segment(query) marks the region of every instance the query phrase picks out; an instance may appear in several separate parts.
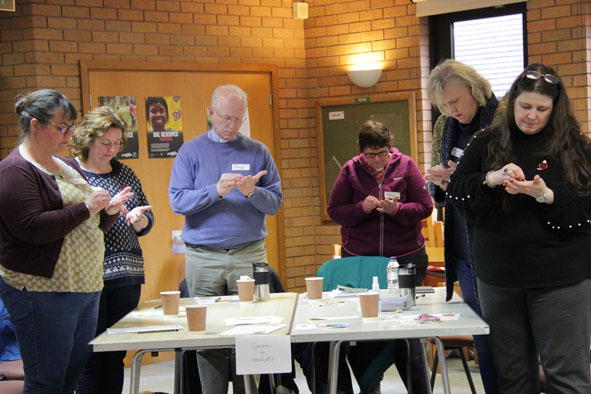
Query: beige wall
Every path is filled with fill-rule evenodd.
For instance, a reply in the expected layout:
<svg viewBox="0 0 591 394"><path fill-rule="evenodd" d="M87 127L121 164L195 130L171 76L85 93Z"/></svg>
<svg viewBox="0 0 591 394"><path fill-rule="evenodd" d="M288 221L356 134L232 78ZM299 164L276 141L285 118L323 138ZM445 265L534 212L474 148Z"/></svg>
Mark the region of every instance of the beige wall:
<svg viewBox="0 0 591 394"><path fill-rule="evenodd" d="M283 173L287 287L292 290L302 290L305 276L314 274L318 266L332 255L329 244L340 242L339 226L323 223L320 218L318 167L314 104L317 99L397 91L415 91L417 99L417 127L420 165L423 169L430 159L431 130L429 106L424 89L429 70L427 19L415 17L415 5L409 0L308 0L310 18L305 21L292 19L292 2L287 0L160 0L25 0L18 1L16 13L0 12L0 157L5 157L17 143L15 121L12 108L16 94L44 87L60 89L80 108L79 59L152 62L227 63L270 63L278 65L281 152ZM587 133L591 130L591 7L589 0L529 0L527 18L529 62L540 61L556 67L566 83L578 117ZM386 66L381 80L374 88L360 89L352 85L346 75L347 66L355 61L355 55L372 51Z"/></svg>

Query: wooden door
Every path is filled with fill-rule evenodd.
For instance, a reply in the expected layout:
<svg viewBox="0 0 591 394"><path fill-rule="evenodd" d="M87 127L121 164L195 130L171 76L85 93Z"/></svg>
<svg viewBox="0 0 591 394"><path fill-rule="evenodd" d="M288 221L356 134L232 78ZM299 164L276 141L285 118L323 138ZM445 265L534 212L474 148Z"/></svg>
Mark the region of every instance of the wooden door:
<svg viewBox="0 0 591 394"><path fill-rule="evenodd" d="M85 110L98 105L98 96L136 96L139 145L139 159L122 160L125 164L131 167L140 179L155 216L155 224L151 232L140 239L145 261L146 283L142 290L142 300L159 297L159 291L177 289L181 280L185 277L184 266L184 255L173 255L171 249L171 231L183 229L184 217L174 214L169 204L168 189L173 158L148 158L148 144L146 130L145 98L152 96L180 96L183 114L182 132L185 142L207 131L206 107L210 104L212 92L218 85L230 83L240 86L248 95L251 137L264 143L270 150L279 168L280 163L274 130L274 110L270 101L273 77L270 71L241 71L239 66L232 67L233 72L218 66L215 71L190 69L177 71L161 68L156 70L144 69L131 70L126 65L111 69L93 69L93 62L82 66L83 84L83 100ZM282 211L276 215L267 217L268 237L266 241L269 264L283 275L282 252Z"/></svg>

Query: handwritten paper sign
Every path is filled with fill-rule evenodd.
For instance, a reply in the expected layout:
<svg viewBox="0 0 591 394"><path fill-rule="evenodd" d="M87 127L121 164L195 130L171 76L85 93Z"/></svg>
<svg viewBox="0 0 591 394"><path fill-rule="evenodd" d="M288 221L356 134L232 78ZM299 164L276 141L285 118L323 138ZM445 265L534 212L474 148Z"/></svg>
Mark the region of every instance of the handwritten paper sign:
<svg viewBox="0 0 591 394"><path fill-rule="evenodd" d="M288 373L292 371L291 352L291 343L289 335L256 335L250 336L236 336L236 371L237 375L254 374L283 373Z"/></svg>

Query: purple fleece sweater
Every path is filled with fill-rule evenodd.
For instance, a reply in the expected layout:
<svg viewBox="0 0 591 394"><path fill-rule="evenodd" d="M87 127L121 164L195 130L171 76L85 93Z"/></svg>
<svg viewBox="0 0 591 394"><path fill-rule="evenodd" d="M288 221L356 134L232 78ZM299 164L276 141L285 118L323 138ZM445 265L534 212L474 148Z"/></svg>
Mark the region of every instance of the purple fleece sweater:
<svg viewBox="0 0 591 394"><path fill-rule="evenodd" d="M364 166L365 159L363 155L356 156L344 165L333 187L327 211L331 219L342 226L341 231L343 247L351 254L369 256L404 256L420 250L425 244L421 231L421 221L432 213L433 203L422 174L412 158L401 153L395 148L390 148L391 157L385 169L381 183ZM387 191L400 192L398 208L394 214L384 214L375 210L368 214L363 211L362 204L365 198L371 194L382 201Z"/></svg>

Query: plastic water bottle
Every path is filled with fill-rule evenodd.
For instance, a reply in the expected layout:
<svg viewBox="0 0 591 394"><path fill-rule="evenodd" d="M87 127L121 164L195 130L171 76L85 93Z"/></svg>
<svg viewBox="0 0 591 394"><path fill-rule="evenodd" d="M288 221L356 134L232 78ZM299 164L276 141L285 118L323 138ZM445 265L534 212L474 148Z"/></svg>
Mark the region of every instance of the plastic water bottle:
<svg viewBox="0 0 591 394"><path fill-rule="evenodd" d="M400 292L398 274L399 264L395 256L391 257L387 266L387 272L388 294L391 297L400 297Z"/></svg>

